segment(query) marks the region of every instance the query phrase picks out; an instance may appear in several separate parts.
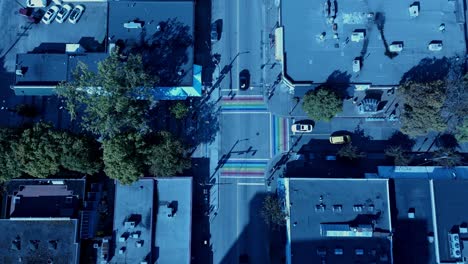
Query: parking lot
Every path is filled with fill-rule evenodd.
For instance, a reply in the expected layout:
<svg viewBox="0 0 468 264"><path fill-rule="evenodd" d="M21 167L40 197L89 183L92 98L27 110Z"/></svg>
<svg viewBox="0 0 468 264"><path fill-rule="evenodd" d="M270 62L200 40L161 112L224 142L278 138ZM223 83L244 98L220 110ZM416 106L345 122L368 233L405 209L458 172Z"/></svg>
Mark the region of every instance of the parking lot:
<svg viewBox="0 0 468 264"><path fill-rule="evenodd" d="M99 43L103 43L107 33L107 3L87 2L82 4L78 2L70 4L73 5L80 4L85 7L85 11L77 24L72 24L67 21L61 24L54 21L48 25L41 23L35 24L28 21L25 17L21 16L18 12L21 7L16 1L0 1L0 12L4 15L0 17L0 25L2 29L2 41L0 45L0 57L4 57L4 67L6 71L12 72L15 68L16 58L16 54L20 53L35 52L53 52L64 53L64 43L79 43L92 51L96 49Z"/></svg>

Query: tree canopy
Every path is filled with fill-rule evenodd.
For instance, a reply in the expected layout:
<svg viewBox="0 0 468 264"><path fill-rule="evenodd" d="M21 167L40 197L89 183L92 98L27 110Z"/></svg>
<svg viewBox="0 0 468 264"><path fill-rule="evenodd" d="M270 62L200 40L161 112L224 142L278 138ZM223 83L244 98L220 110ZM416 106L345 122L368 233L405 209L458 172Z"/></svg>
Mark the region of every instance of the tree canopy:
<svg viewBox="0 0 468 264"><path fill-rule="evenodd" d="M141 56L131 54L124 59L114 51L109 57L98 63L98 68L97 73L88 69L86 65L80 63L77 68L74 74L74 81L61 84L57 89L58 94L66 100L68 110L72 118L76 118L80 111L81 123L84 129L105 138L110 137L122 132L132 129L139 131L147 130L147 114L152 102L152 97L150 94L150 90L158 80L146 73L143 65Z"/></svg>
<svg viewBox="0 0 468 264"><path fill-rule="evenodd" d="M311 119L318 121L322 120L327 121L331 120L336 114L342 112L343 108L343 102L336 92L324 87L313 91L308 92L303 99L303 109Z"/></svg>
<svg viewBox="0 0 468 264"><path fill-rule="evenodd" d="M445 85L443 81L434 81L429 83L425 83L407 82L399 87L399 91L404 101L404 111L401 118L402 126L401 130L406 134L414 136L427 134L430 131L444 131L447 127L446 121L441 115L441 111L446 99L445 89Z"/></svg>
<svg viewBox="0 0 468 264"><path fill-rule="evenodd" d="M365 156L365 153L361 152L356 146L352 145L352 143L349 143L341 147L337 153L338 156L342 158L347 158L345 159L353 160L361 158Z"/></svg>
<svg viewBox="0 0 468 264"><path fill-rule="evenodd" d="M98 172L101 168L101 164L98 146L92 139L53 129L51 125L44 123L37 123L33 127L22 130L0 129L0 169L2 169L2 180L7 180L13 178L19 177L24 173L34 177L43 178L57 174L62 168L68 170L86 174L93 174Z"/></svg>
<svg viewBox="0 0 468 264"><path fill-rule="evenodd" d="M281 226L285 225L287 216L285 212L282 210L280 202L277 195L267 195L264 200L263 202L263 206L261 210L261 214L264 220L267 225L274 228L277 226Z"/></svg>
<svg viewBox="0 0 468 264"><path fill-rule="evenodd" d="M456 131L455 132L455 136L458 142L468 142L468 118L467 116L459 126L458 126Z"/></svg>
<svg viewBox="0 0 468 264"><path fill-rule="evenodd" d="M189 113L189 109L187 105L182 102L176 102L175 104L170 107L170 111L174 116L177 119L181 119L185 118L188 114Z"/></svg>
<svg viewBox="0 0 468 264"><path fill-rule="evenodd" d="M411 162L411 158L406 152L403 148L404 147L393 145L395 146L391 146L386 149L385 150L385 155L393 159L396 166L407 166Z"/></svg>
<svg viewBox="0 0 468 264"><path fill-rule="evenodd" d="M144 138L140 135L136 133L127 133L118 135L103 142L103 158L105 167L104 172L110 177L119 181L124 184L129 184L137 180L144 175L161 176L174 176L181 173L190 167L190 159L186 156L187 151L185 146L168 132L163 131L156 135L148 135Z"/></svg>

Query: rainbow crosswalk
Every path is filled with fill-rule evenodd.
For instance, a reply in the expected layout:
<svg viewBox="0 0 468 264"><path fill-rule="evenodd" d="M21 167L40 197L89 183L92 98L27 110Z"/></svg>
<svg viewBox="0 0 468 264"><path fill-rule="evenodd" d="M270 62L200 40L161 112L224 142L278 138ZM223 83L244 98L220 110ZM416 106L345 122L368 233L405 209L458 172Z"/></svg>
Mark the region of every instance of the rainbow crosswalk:
<svg viewBox="0 0 468 264"><path fill-rule="evenodd" d="M224 164L220 171L220 177L225 178L264 178L265 173L267 166L268 161L248 160L230 160Z"/></svg>
<svg viewBox="0 0 468 264"><path fill-rule="evenodd" d="M254 111L258 112L267 110L267 106L263 100L263 96L259 95L238 95L233 98L229 96L223 96L221 103L221 111L239 111L250 112Z"/></svg>
<svg viewBox="0 0 468 264"><path fill-rule="evenodd" d="M277 155L276 154L284 152L289 150L289 124L288 119L284 117L274 116L272 118L271 134L272 132L272 140L271 144L273 156Z"/></svg>

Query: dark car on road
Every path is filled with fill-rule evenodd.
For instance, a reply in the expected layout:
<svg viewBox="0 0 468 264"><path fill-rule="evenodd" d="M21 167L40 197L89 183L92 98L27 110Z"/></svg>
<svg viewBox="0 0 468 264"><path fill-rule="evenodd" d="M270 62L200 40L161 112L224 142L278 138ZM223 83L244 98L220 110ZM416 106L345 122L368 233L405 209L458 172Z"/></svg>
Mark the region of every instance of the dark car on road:
<svg viewBox="0 0 468 264"><path fill-rule="evenodd" d="M214 42L218 41L219 40L218 27L217 23L213 23L211 26L211 41Z"/></svg>
<svg viewBox="0 0 468 264"><path fill-rule="evenodd" d="M247 90L250 86L250 74L248 70L244 69L239 74L239 89L243 90Z"/></svg>

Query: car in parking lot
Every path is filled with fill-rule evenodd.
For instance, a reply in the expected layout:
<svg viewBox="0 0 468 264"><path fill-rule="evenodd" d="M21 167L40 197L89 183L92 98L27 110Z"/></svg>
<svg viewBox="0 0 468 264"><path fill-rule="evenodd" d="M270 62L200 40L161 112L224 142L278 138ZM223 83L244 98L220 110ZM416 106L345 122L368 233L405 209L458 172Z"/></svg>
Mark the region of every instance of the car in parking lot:
<svg viewBox="0 0 468 264"><path fill-rule="evenodd" d="M305 133L312 132L313 128L314 127L310 124L293 124L291 127L291 131L297 133Z"/></svg>
<svg viewBox="0 0 468 264"><path fill-rule="evenodd" d="M49 24L54 20L58 13L60 9L58 6L54 5L55 6L50 7L43 16L41 21L45 24Z"/></svg>
<svg viewBox="0 0 468 264"><path fill-rule="evenodd" d="M248 70L244 69L239 74L239 89L243 90L247 90L250 86L250 74Z"/></svg>
<svg viewBox="0 0 468 264"><path fill-rule="evenodd" d="M351 137L348 135L333 135L332 137L331 135L329 139L331 144L345 144L351 142Z"/></svg>
<svg viewBox="0 0 468 264"><path fill-rule="evenodd" d="M68 4L66 4L62 6L56 17L56 21L59 23L63 23L68 17L70 14L72 10L72 6Z"/></svg>
<svg viewBox="0 0 468 264"><path fill-rule="evenodd" d="M68 20L70 23L75 24L77 23L83 14L84 10L85 10L84 6L80 5L76 5L71 12L69 17Z"/></svg>

